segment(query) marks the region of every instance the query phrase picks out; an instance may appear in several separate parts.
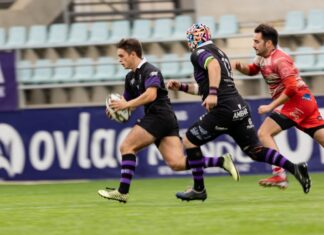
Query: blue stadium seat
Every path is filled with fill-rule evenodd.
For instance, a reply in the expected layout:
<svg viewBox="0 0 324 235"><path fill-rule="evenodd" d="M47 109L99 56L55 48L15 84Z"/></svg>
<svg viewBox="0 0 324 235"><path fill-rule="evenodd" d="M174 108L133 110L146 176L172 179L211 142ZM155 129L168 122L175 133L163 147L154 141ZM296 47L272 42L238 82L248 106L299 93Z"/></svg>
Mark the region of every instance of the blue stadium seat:
<svg viewBox="0 0 324 235"><path fill-rule="evenodd" d="M156 55L148 54L146 55L144 55L144 56L148 62L152 64L158 68L160 68L160 60Z"/></svg>
<svg viewBox="0 0 324 235"><path fill-rule="evenodd" d="M201 16L199 17L198 17L197 21L198 23L202 23L208 26L211 32L212 37L214 38L216 34L216 24L215 20L213 16Z"/></svg>
<svg viewBox="0 0 324 235"><path fill-rule="evenodd" d="M130 35L130 22L127 20L122 20L120 21L116 21L112 22L111 29L111 36L109 40L109 41L113 43L117 42L121 39L124 38L128 38Z"/></svg>
<svg viewBox="0 0 324 235"><path fill-rule="evenodd" d="M314 69L315 63L315 55L313 54L306 54L304 55L296 55L295 58L295 64L297 68L301 71L309 71ZM297 48L296 52L307 53L313 53L314 51L314 49L309 47L301 47Z"/></svg>
<svg viewBox="0 0 324 235"><path fill-rule="evenodd" d="M93 80L98 81L111 80L115 79L114 78L116 67L116 61L111 57L99 57L97 61L95 62L99 63L95 66L95 73L93 77Z"/></svg>
<svg viewBox="0 0 324 235"><path fill-rule="evenodd" d="M90 32L90 36L89 41L94 43L99 42L106 42L109 38L109 31L108 24L105 22L95 22L91 25Z"/></svg>
<svg viewBox="0 0 324 235"><path fill-rule="evenodd" d="M68 34L68 25L66 24L52 24L49 29L49 36L48 43L51 44L62 44L66 43L67 38Z"/></svg>
<svg viewBox="0 0 324 235"><path fill-rule="evenodd" d="M54 82L71 82L71 80L74 74L74 62L70 59L58 59L55 63L54 74L52 80Z"/></svg>
<svg viewBox="0 0 324 235"><path fill-rule="evenodd" d="M4 28L0 28L0 47L1 47L5 44L6 38L6 33Z"/></svg>
<svg viewBox="0 0 324 235"><path fill-rule="evenodd" d="M9 47L23 47L26 41L27 37L27 28L23 26L14 26L10 28L9 29L7 44L5 44Z"/></svg>
<svg viewBox="0 0 324 235"><path fill-rule="evenodd" d="M138 19L134 21L134 24L132 29L132 33L131 37L136 38L142 41L146 40L146 41L150 40L150 38L152 34L152 22L151 20L143 19Z"/></svg>
<svg viewBox="0 0 324 235"><path fill-rule="evenodd" d="M47 29L45 25L34 25L30 27L29 32L27 44L30 45L38 45L45 44L47 40Z"/></svg>
<svg viewBox="0 0 324 235"><path fill-rule="evenodd" d="M323 72L324 68L324 46L321 46L319 50L321 53L322 51L322 54L318 54L317 57L314 68L314 70L318 70L316 71L322 70Z"/></svg>
<svg viewBox="0 0 324 235"><path fill-rule="evenodd" d="M71 81L79 81L77 82L91 81L94 74L94 68L93 63L94 65L94 60L91 58L81 58L76 61L75 62L75 66L74 75L71 79Z"/></svg>
<svg viewBox="0 0 324 235"><path fill-rule="evenodd" d="M176 16L175 19L174 31L171 37L172 39L177 40L185 40L186 38L186 32L189 27L193 24L192 17L188 15L178 15L180 16Z"/></svg>
<svg viewBox="0 0 324 235"><path fill-rule="evenodd" d="M50 83L51 81L52 76L53 72L53 69L51 61L46 59L38 59L35 64L34 71L31 81L33 82L31 83Z"/></svg>
<svg viewBox="0 0 324 235"><path fill-rule="evenodd" d="M86 43L88 39L89 33L88 29L88 25L85 23L72 23L70 27L70 33L68 38L68 42L71 43L79 44Z"/></svg>
<svg viewBox="0 0 324 235"><path fill-rule="evenodd" d="M310 10L308 16L307 20L307 24L306 31L323 31L324 29L324 10L316 9L312 10Z"/></svg>
<svg viewBox="0 0 324 235"><path fill-rule="evenodd" d="M32 63L28 60L23 60L18 62L18 72L17 70L18 76L18 81L21 83L27 84L32 82Z"/></svg>
<svg viewBox="0 0 324 235"><path fill-rule="evenodd" d="M193 67L190 59L191 53L185 53L180 59L184 60L180 62L180 67L179 76L185 78L185 77L189 77L193 75Z"/></svg>
<svg viewBox="0 0 324 235"><path fill-rule="evenodd" d="M161 65L160 67L163 75L165 79L179 77L180 68L180 64L178 55L176 54L166 54L162 57L161 61Z"/></svg>
<svg viewBox="0 0 324 235"><path fill-rule="evenodd" d="M115 66L117 67L116 69L116 73L114 75L113 80L124 80L124 79L126 75L130 70L125 69L122 65L119 64Z"/></svg>
<svg viewBox="0 0 324 235"><path fill-rule="evenodd" d="M155 40L166 40L170 39L171 36L173 31L174 26L173 23L174 23L172 19L156 19L154 23L152 39Z"/></svg>
<svg viewBox="0 0 324 235"><path fill-rule="evenodd" d="M288 33L300 32L304 30L305 28L305 19L304 12L302 11L289 11L286 16L285 19L283 32Z"/></svg>
<svg viewBox="0 0 324 235"><path fill-rule="evenodd" d="M222 15L220 18L219 25L219 29L217 33L217 36L225 36L236 34L238 33L239 28L236 15Z"/></svg>

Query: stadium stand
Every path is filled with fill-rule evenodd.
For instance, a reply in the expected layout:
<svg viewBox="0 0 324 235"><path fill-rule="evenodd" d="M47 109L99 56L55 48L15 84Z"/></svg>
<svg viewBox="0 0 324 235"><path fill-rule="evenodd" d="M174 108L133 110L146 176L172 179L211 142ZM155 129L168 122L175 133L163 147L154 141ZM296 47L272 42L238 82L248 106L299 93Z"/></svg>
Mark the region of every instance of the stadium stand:
<svg viewBox="0 0 324 235"><path fill-rule="evenodd" d="M10 28L9 29L8 40L6 45L11 48L14 47L16 48L23 47L26 41L27 37L27 28L23 26L14 26Z"/></svg>
<svg viewBox="0 0 324 235"><path fill-rule="evenodd" d="M286 16L284 24L284 28L282 32L285 33L298 33L302 32L305 28L305 17L303 12L301 11L289 11Z"/></svg>
<svg viewBox="0 0 324 235"><path fill-rule="evenodd" d="M28 36L27 45L31 46L44 45L47 41L48 34L47 31L47 27L44 25L32 25L29 30Z"/></svg>

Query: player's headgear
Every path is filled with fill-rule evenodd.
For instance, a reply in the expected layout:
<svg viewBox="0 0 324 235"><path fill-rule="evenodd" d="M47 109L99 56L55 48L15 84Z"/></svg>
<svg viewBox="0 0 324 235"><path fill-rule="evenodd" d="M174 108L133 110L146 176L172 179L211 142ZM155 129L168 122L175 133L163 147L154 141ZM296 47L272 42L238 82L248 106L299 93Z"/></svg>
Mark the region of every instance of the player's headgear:
<svg viewBox="0 0 324 235"><path fill-rule="evenodd" d="M191 48L193 50L203 43L211 39L211 35L209 27L204 24L200 23L195 23L189 28L188 29L186 33L187 35L187 41L189 48Z"/></svg>

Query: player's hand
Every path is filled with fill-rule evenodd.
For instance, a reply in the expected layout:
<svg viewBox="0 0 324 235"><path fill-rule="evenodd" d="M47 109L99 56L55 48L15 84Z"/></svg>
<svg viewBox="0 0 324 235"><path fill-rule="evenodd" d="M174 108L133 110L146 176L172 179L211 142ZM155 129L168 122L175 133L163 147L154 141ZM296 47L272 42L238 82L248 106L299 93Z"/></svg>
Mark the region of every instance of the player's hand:
<svg viewBox="0 0 324 235"><path fill-rule="evenodd" d="M231 61L231 67L239 71L241 71L242 67L242 65L240 61Z"/></svg>
<svg viewBox="0 0 324 235"><path fill-rule="evenodd" d="M125 97L123 97L119 100L113 100L110 105L110 106L113 110L117 112L117 111L129 108L128 102L123 98Z"/></svg>
<svg viewBox="0 0 324 235"><path fill-rule="evenodd" d="M168 89L177 91L178 90L180 89L181 83L179 81L175 80L168 80L167 85L166 85Z"/></svg>
<svg viewBox="0 0 324 235"><path fill-rule="evenodd" d="M202 104L202 106L204 106L207 110L208 112L217 105L218 99L219 98L215 95L208 95Z"/></svg>
<svg viewBox="0 0 324 235"><path fill-rule="evenodd" d="M261 115L272 111L272 107L269 105L261 105L262 106L259 106L258 111L259 115L260 113Z"/></svg>

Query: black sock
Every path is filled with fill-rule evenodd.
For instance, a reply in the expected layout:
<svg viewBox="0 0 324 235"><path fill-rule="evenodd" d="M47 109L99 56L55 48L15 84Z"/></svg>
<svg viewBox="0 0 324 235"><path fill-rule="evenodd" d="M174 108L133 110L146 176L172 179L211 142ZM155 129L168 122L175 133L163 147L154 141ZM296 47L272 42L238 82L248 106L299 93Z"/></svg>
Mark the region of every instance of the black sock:
<svg viewBox="0 0 324 235"><path fill-rule="evenodd" d="M132 178L135 172L136 164L136 156L133 154L125 154L123 156L122 154L121 171L120 185L118 191L123 194L127 194L129 191L130 186Z"/></svg>
<svg viewBox="0 0 324 235"><path fill-rule="evenodd" d="M203 156L204 168L217 167L222 167L224 162L224 158L222 157L207 157ZM186 159L186 164L185 168L186 170L191 169L189 165L189 161L187 157Z"/></svg>
<svg viewBox="0 0 324 235"><path fill-rule="evenodd" d="M272 165L278 166L283 168L290 172L290 173L294 174L294 164L282 155L277 151L276 150L265 147L262 147L256 154L257 158L255 160L262 162L266 162Z"/></svg>
<svg viewBox="0 0 324 235"><path fill-rule="evenodd" d="M203 171L204 163L202 153L200 148L198 147L194 147L196 148L187 149L186 152L188 160L188 164L189 166L192 170L192 172L194 183L193 189L197 191L201 191L204 190L205 186L204 185L204 177L203 179L204 169Z"/></svg>

